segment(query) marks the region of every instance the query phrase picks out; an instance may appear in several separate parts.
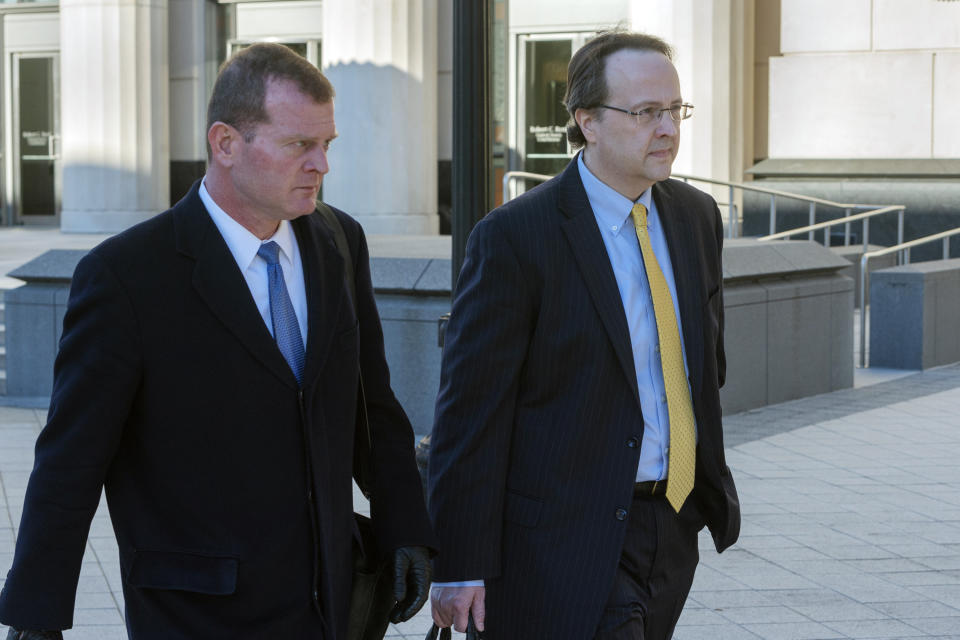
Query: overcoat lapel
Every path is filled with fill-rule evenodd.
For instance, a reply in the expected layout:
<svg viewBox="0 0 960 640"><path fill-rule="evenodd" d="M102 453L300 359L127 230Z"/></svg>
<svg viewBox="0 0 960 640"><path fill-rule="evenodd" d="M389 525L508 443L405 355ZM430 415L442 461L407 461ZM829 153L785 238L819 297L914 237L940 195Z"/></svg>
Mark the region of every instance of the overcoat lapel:
<svg viewBox="0 0 960 640"><path fill-rule="evenodd" d="M332 339L335 335L342 304L346 301L344 264L335 243L331 232L316 213L293 220L293 225L300 251L303 268L308 312L308 334L304 375L304 386L310 385L319 374L331 346Z"/></svg>
<svg viewBox="0 0 960 640"><path fill-rule="evenodd" d="M226 244L199 198L197 181L187 196L175 207L174 214L177 251L195 260L192 285L214 315L230 330L250 353L288 386L297 388L297 381L267 328L255 304L245 280Z"/></svg>
<svg viewBox="0 0 960 640"><path fill-rule="evenodd" d="M694 245L693 230L699 227L690 218L692 214L661 182L653 186L653 194L661 223L664 229L674 275L684 341L684 348L692 389L697 390L701 388L703 365L703 340L702 325L703 317L702 274L698 273L698 253Z"/></svg>
<svg viewBox="0 0 960 640"><path fill-rule="evenodd" d="M559 177L559 208L567 218L562 225L582 275L632 391L635 400L639 406L636 374L628 325L613 270L594 215L580 178L575 158Z"/></svg>

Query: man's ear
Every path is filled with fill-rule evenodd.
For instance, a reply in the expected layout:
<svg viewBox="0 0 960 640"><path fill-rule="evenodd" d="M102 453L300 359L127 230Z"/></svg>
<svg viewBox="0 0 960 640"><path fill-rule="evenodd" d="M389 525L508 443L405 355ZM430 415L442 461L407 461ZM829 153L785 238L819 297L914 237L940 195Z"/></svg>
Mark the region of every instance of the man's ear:
<svg viewBox="0 0 960 640"><path fill-rule="evenodd" d="M581 130L585 139L590 143L596 143L596 134L594 130L595 125L598 120L596 110L592 110L581 108L577 108L574 114L574 118Z"/></svg>
<svg viewBox="0 0 960 640"><path fill-rule="evenodd" d="M237 129L218 120L212 124L207 134L207 139L211 152L211 161L224 166L232 166L239 150L239 145L242 141L242 137Z"/></svg>

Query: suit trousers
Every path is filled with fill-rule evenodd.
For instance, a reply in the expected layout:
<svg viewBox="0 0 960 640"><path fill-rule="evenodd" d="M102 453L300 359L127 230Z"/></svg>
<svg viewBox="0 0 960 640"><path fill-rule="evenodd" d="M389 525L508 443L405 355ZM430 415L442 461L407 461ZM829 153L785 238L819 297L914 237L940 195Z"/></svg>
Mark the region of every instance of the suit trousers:
<svg viewBox="0 0 960 640"><path fill-rule="evenodd" d="M697 533L704 527L704 520L692 496L687 501L680 513L676 513L665 498L640 495L633 498L626 537L612 587L594 640L670 640L692 584L699 558Z"/></svg>

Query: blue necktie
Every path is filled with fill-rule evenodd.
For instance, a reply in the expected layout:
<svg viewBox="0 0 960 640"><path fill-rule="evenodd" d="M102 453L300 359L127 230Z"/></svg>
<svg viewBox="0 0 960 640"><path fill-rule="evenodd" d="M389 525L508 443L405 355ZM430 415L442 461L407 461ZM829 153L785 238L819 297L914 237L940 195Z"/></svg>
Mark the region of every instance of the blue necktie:
<svg viewBox="0 0 960 640"><path fill-rule="evenodd" d="M303 340L298 321L286 287L282 268L278 260L279 246L276 242L270 241L262 245L256 254L267 262L269 302L274 336L280 351L288 363L296 378L298 383L302 383L305 356Z"/></svg>

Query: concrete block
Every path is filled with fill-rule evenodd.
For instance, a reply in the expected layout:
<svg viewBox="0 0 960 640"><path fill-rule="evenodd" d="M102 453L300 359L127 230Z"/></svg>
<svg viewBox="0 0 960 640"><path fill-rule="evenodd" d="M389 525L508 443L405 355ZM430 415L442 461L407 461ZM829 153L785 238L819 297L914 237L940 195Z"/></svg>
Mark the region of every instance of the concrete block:
<svg viewBox="0 0 960 640"><path fill-rule="evenodd" d="M960 51L943 51L935 53L934 64L933 141L933 158L960 158L960 119L956 115L957 106L960 102ZM960 14L960 4L954 3L952 8ZM958 22L954 21L954 33L960 33L956 26ZM944 6L951 6L949 3L938 3ZM960 17L954 20L960 21Z"/></svg>
<svg viewBox="0 0 960 640"><path fill-rule="evenodd" d="M370 262L371 268L371 276L377 290L384 291L391 291L412 290L425 271L431 260L426 259L398 258L372 258Z"/></svg>
<svg viewBox="0 0 960 640"><path fill-rule="evenodd" d="M8 311L11 305L34 305L51 306L55 304L57 287L48 285L42 286L37 286L25 285L15 289L7 290L5 297Z"/></svg>
<svg viewBox="0 0 960 640"><path fill-rule="evenodd" d="M815 242L793 240L795 241L782 241L773 243L776 251L790 265L794 271L830 271L846 266L844 262L820 244Z"/></svg>
<svg viewBox="0 0 960 640"><path fill-rule="evenodd" d="M615 0L611 2L599 2L587 3L580 0L525 0L521 2L511 2L507 3L509 13L507 22L512 29L532 29L539 31L548 26L555 30L565 31L572 27L578 27L578 30L593 30L599 24L617 24L630 14L630 3L626 0Z"/></svg>
<svg viewBox="0 0 960 640"><path fill-rule="evenodd" d="M382 323L387 361L391 372L391 384L397 397L407 414L418 437L429 433L432 428L434 407L439 386L441 351L437 341L437 321L440 315L450 310L449 297L430 297L380 293L376 297Z"/></svg>
<svg viewBox="0 0 960 640"><path fill-rule="evenodd" d="M766 287L768 298L770 302L815 296L828 296L832 291L832 278L815 278L807 277L767 283Z"/></svg>
<svg viewBox="0 0 960 640"><path fill-rule="evenodd" d="M769 156L785 158L930 158L932 151L931 131L933 107L933 54L920 52L819 54L770 58ZM890 101L889 95L909 95L912 99L905 101Z"/></svg>
<svg viewBox="0 0 960 640"><path fill-rule="evenodd" d="M830 390L850 388L854 386L854 362L850 355L854 353L854 332L853 317L854 303L852 283L849 278L838 276L832 281L837 284L830 296L830 310L831 314L830 325Z"/></svg>
<svg viewBox="0 0 960 640"><path fill-rule="evenodd" d="M934 317L932 330L934 334L930 354L931 362L936 362L942 359L952 362L960 358L960 269L938 273L933 279L933 311Z"/></svg>
<svg viewBox="0 0 960 640"><path fill-rule="evenodd" d="M57 312L54 302L56 289L65 285L39 284L29 284L14 290L8 291L5 296L6 313L7 385L6 391L8 395L30 397L49 396L52 389L53 365L59 338Z"/></svg>
<svg viewBox="0 0 960 640"><path fill-rule="evenodd" d="M858 245L831 247L832 252L850 262L849 266L841 269L839 273L853 279L854 308L859 308L860 292L860 260L864 252L862 244ZM896 266L896 254L889 254L871 259L868 264L868 275L877 270ZM868 251L873 251L881 247L872 244L868 246ZM865 302L869 305L869 285Z"/></svg>
<svg viewBox="0 0 960 640"><path fill-rule="evenodd" d="M767 404L767 390L769 374L767 352L767 308L764 288L758 284L732 286L725 291L725 349L727 361L726 384L721 390L721 403L725 413L734 413ZM753 303L737 304L737 300L754 299Z"/></svg>
<svg viewBox="0 0 960 640"><path fill-rule="evenodd" d="M831 331L830 297L821 295L803 298L795 298L773 301L768 305L767 340L767 367L769 371L767 402L771 404L831 391L830 382L831 361L829 340L824 339Z"/></svg>
<svg viewBox="0 0 960 640"><path fill-rule="evenodd" d="M765 303L767 299L767 293L764 288L755 284L747 283L733 283L725 287L723 292L724 298L724 306L727 311L735 307Z"/></svg>
<svg viewBox="0 0 960 640"><path fill-rule="evenodd" d="M782 258L771 243L759 244L751 240L744 239L736 241L728 241L725 246L723 256L724 278L742 278L751 276L764 275L783 270Z"/></svg>
<svg viewBox="0 0 960 640"><path fill-rule="evenodd" d="M87 250L63 249L51 249L7 274L9 276L29 282L44 282L69 283L76 267L79 262L88 252Z"/></svg>
<svg viewBox="0 0 960 640"><path fill-rule="evenodd" d="M960 315L960 259L912 264L876 271L871 278L870 335L870 366L906 369L922 369L960 361L960 339L957 335L957 319Z"/></svg>
<svg viewBox="0 0 960 640"><path fill-rule="evenodd" d="M306 2L286 3L276 7L258 4L238 4L236 14L237 38L254 40L273 37L278 33L283 33L292 38L301 37L305 38L316 37L322 32L323 22L323 11L321 2L315 0Z"/></svg>
<svg viewBox="0 0 960 640"><path fill-rule="evenodd" d="M834 51L870 51L871 0L781 0L781 52L786 53Z"/></svg>
<svg viewBox="0 0 960 640"><path fill-rule="evenodd" d="M918 2L914 0L874 0L875 7L873 20L874 38L874 48L878 50L933 49L956 48L960 47L960 31L957 27L960 22L960 5L950 2Z"/></svg>
<svg viewBox="0 0 960 640"><path fill-rule="evenodd" d="M442 294L449 296L451 290L452 270L452 261L447 259L435 259L430 261L414 288L419 293Z"/></svg>

